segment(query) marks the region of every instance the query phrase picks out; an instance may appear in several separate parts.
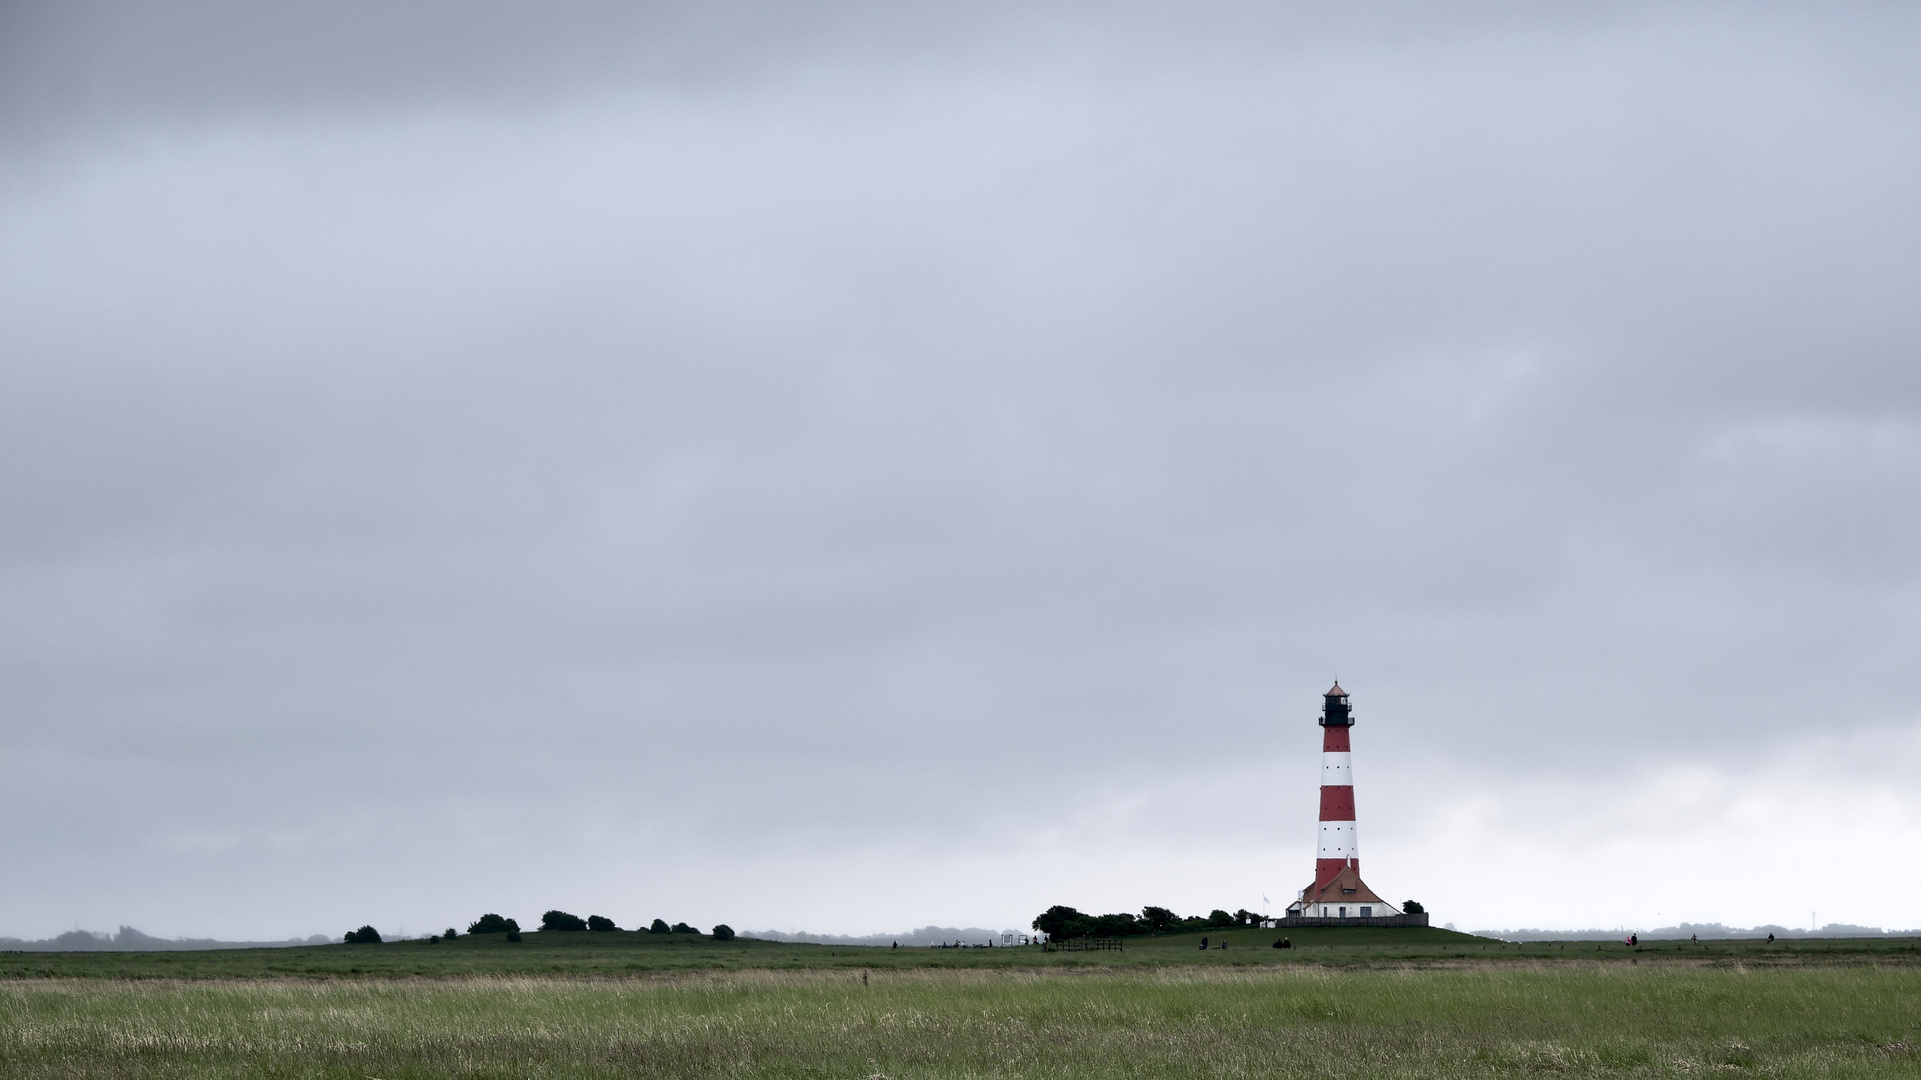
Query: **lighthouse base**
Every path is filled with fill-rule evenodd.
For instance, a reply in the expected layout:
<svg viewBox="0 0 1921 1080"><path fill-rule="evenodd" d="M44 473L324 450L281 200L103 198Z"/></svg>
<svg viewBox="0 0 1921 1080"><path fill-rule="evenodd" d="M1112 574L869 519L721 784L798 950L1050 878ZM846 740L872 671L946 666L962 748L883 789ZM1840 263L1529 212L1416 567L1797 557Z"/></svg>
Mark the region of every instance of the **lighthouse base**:
<svg viewBox="0 0 1921 1080"><path fill-rule="evenodd" d="M1272 920L1273 925L1278 928L1295 927L1425 927L1430 924L1427 912L1415 913L1402 913L1384 916L1341 918L1337 917L1287 916Z"/></svg>

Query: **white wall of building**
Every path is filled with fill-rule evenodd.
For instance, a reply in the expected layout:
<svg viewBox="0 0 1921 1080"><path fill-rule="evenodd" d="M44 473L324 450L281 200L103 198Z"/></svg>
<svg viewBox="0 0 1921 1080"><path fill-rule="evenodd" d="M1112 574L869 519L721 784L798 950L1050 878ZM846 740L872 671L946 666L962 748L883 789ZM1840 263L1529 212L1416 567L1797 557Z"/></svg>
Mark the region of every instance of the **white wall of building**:
<svg viewBox="0 0 1921 1080"><path fill-rule="evenodd" d="M1402 913L1396 906L1383 901L1362 901L1346 900L1309 904L1305 913L1308 917L1337 918L1383 917Z"/></svg>

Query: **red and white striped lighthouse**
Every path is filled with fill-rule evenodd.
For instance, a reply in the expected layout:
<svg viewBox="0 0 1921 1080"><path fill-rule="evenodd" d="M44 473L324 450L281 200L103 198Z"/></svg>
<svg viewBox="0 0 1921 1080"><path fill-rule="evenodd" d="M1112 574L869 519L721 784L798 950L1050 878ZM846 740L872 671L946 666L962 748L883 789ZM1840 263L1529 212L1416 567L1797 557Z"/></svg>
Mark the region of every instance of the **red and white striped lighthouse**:
<svg viewBox="0 0 1921 1080"><path fill-rule="evenodd" d="M1319 722L1323 730L1318 847L1314 882L1287 911L1293 917L1345 919L1381 918L1400 914L1399 910L1372 892L1360 879L1350 731L1354 721L1347 694L1337 682L1324 696L1324 708Z"/></svg>

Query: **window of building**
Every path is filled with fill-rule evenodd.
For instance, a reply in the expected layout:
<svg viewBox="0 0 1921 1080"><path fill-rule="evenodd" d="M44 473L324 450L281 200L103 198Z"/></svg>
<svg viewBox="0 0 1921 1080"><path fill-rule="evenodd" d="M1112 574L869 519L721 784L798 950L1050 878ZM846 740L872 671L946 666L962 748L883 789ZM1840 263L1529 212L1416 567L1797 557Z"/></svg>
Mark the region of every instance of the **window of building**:
<svg viewBox="0 0 1921 1080"><path fill-rule="evenodd" d="M1338 908L1339 913L1338 917L1345 918L1347 915L1347 909L1344 905Z"/></svg>
<svg viewBox="0 0 1921 1080"><path fill-rule="evenodd" d="M1360 916L1364 918L1372 917L1372 913L1371 906L1362 906L1360 909Z"/></svg>

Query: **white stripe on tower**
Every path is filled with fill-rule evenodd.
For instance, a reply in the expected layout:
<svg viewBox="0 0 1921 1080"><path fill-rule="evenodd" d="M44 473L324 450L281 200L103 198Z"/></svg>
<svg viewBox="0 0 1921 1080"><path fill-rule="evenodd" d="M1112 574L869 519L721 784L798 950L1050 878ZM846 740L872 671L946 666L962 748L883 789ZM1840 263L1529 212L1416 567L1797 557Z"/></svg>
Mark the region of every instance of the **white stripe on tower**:
<svg viewBox="0 0 1921 1080"><path fill-rule="evenodd" d="M1356 825L1353 821L1322 821L1320 825L1319 849L1317 859L1346 861L1358 857Z"/></svg>

